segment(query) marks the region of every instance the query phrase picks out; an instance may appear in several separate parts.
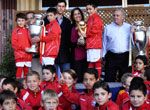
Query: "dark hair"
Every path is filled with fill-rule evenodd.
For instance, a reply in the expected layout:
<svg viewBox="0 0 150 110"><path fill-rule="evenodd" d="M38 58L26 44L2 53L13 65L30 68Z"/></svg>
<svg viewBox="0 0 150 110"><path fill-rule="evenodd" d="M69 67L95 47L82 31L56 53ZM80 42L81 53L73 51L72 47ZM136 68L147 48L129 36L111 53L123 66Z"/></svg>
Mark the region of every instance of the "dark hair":
<svg viewBox="0 0 150 110"><path fill-rule="evenodd" d="M66 73L70 74L73 79L76 80L77 79L77 75L75 71L72 69L67 69L69 70L65 70L62 74Z"/></svg>
<svg viewBox="0 0 150 110"><path fill-rule="evenodd" d="M145 84L143 83L131 83L131 84L129 88L129 94L130 94L132 90L138 90L142 92L145 97L147 93L147 88Z"/></svg>
<svg viewBox="0 0 150 110"><path fill-rule="evenodd" d="M34 71L29 72L26 76L26 81L29 76L33 76L33 75L37 76L40 81L40 76L38 72Z"/></svg>
<svg viewBox="0 0 150 110"><path fill-rule="evenodd" d="M51 7L47 9L46 13L53 13L55 16L58 12L56 8L51 8Z"/></svg>
<svg viewBox="0 0 150 110"><path fill-rule="evenodd" d="M52 74L56 73L56 69L54 65L45 65L47 66L43 66L42 69L42 70L45 69L49 70Z"/></svg>
<svg viewBox="0 0 150 110"><path fill-rule="evenodd" d="M94 68L87 68L86 73L85 71L84 75L87 73L92 75L93 74L97 80L98 78L98 71Z"/></svg>
<svg viewBox="0 0 150 110"><path fill-rule="evenodd" d="M21 18L26 20L26 15L23 13L17 13L16 16L16 22L18 18Z"/></svg>
<svg viewBox="0 0 150 110"><path fill-rule="evenodd" d="M98 7L97 6L97 2L92 0L86 4L86 6L89 5L93 7L94 8Z"/></svg>
<svg viewBox="0 0 150 110"><path fill-rule="evenodd" d="M150 81L150 67L146 67L144 73L145 78L146 76L146 80Z"/></svg>
<svg viewBox="0 0 150 110"><path fill-rule="evenodd" d="M138 55L135 59L135 61L138 59L142 60L145 66L146 64L147 66L148 61L147 56L143 55Z"/></svg>
<svg viewBox="0 0 150 110"><path fill-rule="evenodd" d="M131 82L131 84L145 83L144 82L144 80L140 77L134 77Z"/></svg>
<svg viewBox="0 0 150 110"><path fill-rule="evenodd" d="M17 103L17 97L14 92L13 92L9 90L5 90L1 92L0 95L0 104L3 105L3 102L7 99L14 99Z"/></svg>
<svg viewBox="0 0 150 110"><path fill-rule="evenodd" d="M57 4L58 6L58 4L63 2L65 5L66 7L67 4L65 0L58 0Z"/></svg>
<svg viewBox="0 0 150 110"><path fill-rule="evenodd" d="M23 89L23 85L19 82L14 79L10 78L7 78L3 81L2 86L4 85L8 85L8 84L12 85L12 86L15 90L17 88L18 89L17 93L20 93L20 89Z"/></svg>
<svg viewBox="0 0 150 110"><path fill-rule="evenodd" d="M109 93L110 93L110 89L108 83L101 80L100 80L96 82L93 87L93 93L95 89L100 88L104 89L105 90Z"/></svg>
<svg viewBox="0 0 150 110"><path fill-rule="evenodd" d="M74 13L77 9L79 11L82 17L81 21L82 19L84 22L84 16L82 10L79 8L78 7L74 8L71 12L71 16L72 26L75 27L77 26L76 22L74 18Z"/></svg>

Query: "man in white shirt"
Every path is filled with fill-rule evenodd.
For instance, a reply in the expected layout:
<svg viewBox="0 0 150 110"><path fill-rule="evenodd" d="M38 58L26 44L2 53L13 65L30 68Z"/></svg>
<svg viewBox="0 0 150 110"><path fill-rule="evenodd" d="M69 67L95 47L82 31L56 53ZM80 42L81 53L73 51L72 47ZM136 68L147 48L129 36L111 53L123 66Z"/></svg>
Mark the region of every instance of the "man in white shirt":
<svg viewBox="0 0 150 110"><path fill-rule="evenodd" d="M126 72L128 72L128 63L129 51L129 47L130 29L130 24L128 24L124 22L125 16L125 11L121 8L117 8L119 9L115 9L113 16L114 21L113 23L106 26L104 30L103 40L102 57L106 60L105 69L105 81L111 82L115 82L116 80L116 73L119 72L119 82L120 80L122 75Z"/></svg>

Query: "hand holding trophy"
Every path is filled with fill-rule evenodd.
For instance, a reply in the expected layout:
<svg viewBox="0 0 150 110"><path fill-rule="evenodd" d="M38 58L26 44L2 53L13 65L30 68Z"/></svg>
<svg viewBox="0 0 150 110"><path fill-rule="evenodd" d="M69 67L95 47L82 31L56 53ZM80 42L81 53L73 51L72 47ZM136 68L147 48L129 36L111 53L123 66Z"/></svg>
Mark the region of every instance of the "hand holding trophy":
<svg viewBox="0 0 150 110"><path fill-rule="evenodd" d="M85 45L85 41L86 35L87 27L84 21L80 21L77 26L78 26L78 32L79 38L77 44L80 45Z"/></svg>

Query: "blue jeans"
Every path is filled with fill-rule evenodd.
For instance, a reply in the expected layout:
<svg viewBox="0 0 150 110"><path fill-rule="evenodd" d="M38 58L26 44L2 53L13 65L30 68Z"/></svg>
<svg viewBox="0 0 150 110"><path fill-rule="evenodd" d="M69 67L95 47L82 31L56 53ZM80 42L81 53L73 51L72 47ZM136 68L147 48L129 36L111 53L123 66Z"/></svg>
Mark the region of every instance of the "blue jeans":
<svg viewBox="0 0 150 110"><path fill-rule="evenodd" d="M57 76L59 79L61 77L60 73L64 72L66 70L70 69L70 63L66 63L62 64L55 64Z"/></svg>

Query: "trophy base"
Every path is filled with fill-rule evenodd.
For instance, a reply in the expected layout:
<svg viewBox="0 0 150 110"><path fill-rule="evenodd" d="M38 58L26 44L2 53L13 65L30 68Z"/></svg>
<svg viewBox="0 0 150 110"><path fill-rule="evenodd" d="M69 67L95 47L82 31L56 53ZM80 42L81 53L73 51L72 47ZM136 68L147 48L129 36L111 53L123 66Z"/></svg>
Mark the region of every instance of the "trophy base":
<svg viewBox="0 0 150 110"><path fill-rule="evenodd" d="M36 49L36 44L33 44L30 50L29 49L30 53L38 53Z"/></svg>

